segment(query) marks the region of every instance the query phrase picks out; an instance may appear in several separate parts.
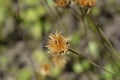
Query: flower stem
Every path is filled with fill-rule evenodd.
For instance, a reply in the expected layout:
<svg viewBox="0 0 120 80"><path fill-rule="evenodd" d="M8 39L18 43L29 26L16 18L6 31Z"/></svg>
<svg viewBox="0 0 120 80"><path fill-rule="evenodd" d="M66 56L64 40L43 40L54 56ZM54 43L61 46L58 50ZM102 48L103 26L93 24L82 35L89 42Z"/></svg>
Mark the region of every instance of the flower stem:
<svg viewBox="0 0 120 80"><path fill-rule="evenodd" d="M111 53L113 54L110 56L115 57L115 60L116 58L119 62L120 60L117 54L115 53L118 53L113 47L109 40L107 38L104 33L94 22L90 16L90 15L85 13L85 10L84 10L80 8L82 14L85 18L85 19L88 23L90 28L94 33L95 31L96 36L100 35L99 36L102 41L103 41L104 41L105 45L106 44L105 46L104 43L103 46ZM102 42L101 42L102 44L104 42ZM115 56L112 56L113 55Z"/></svg>
<svg viewBox="0 0 120 80"><path fill-rule="evenodd" d="M83 58L87 59L87 61L96 67L101 69L109 73L114 76L114 73L111 72L102 67L98 65L93 61L91 60L87 57L81 54L80 54L77 52L71 49L67 49L74 54L79 56L80 57L85 57Z"/></svg>

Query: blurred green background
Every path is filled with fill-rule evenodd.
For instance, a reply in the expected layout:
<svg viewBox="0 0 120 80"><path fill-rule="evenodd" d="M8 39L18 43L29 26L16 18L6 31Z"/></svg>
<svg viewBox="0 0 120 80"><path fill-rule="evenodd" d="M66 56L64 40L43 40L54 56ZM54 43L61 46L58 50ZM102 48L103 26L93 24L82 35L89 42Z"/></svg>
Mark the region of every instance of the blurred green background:
<svg viewBox="0 0 120 80"><path fill-rule="evenodd" d="M94 32L93 32L87 27L89 26L86 21L82 21L82 15L78 21L77 17L75 17L81 15L80 11L77 5L73 5L72 7L66 9L58 8L53 5L53 0L0 0L0 80L120 80L120 64L119 62L114 55L110 54L107 50L102 47L100 42L99 41L96 37ZM100 26L100 27L103 31L112 44L115 49L119 52L120 50L120 0L97 0L97 2L96 6L92 9L91 14L92 17L95 22L95 24ZM70 36L72 38L70 42L70 47L76 51L89 57L97 64L102 67L111 72L115 74L113 75L112 75L108 72L107 72L100 68L98 68L91 64L85 59L79 58L71 53L66 55L68 59L67 63L64 68L55 67L52 62L51 63L49 59L50 55L48 54L47 53L47 49L44 47L47 43L48 37L50 33L54 34L57 29L59 31L66 36ZM44 64L45 63L50 63L50 66L52 66L51 72L48 76L40 74L42 64ZM118 53L118 57L120 57Z"/></svg>

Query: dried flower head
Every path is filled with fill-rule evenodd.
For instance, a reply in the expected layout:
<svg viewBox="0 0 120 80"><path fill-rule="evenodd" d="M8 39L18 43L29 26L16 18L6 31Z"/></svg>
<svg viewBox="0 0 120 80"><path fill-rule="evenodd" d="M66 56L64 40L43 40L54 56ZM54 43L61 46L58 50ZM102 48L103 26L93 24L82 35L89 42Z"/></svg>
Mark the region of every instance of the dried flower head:
<svg viewBox="0 0 120 80"><path fill-rule="evenodd" d="M64 8L68 6L69 6L70 0L55 0L54 3L55 6L59 7Z"/></svg>
<svg viewBox="0 0 120 80"><path fill-rule="evenodd" d="M51 60L55 65L55 66L60 67L64 67L67 62L67 58L66 57L62 55L57 55L59 56L53 56L52 55Z"/></svg>
<svg viewBox="0 0 120 80"><path fill-rule="evenodd" d="M46 63L42 64L42 66L40 68L40 74L44 75L45 76L50 74L51 67L50 64Z"/></svg>
<svg viewBox="0 0 120 80"><path fill-rule="evenodd" d="M59 32L58 34L57 30L55 34L50 34L49 38L50 38L48 41L48 45L45 47L48 47L49 51L49 53L53 54L54 55L58 54L62 54L66 52L67 51L70 44L67 43L70 41L70 37L65 37Z"/></svg>
<svg viewBox="0 0 120 80"><path fill-rule="evenodd" d="M95 6L96 2L96 0L75 0L73 1L82 7L86 8L90 8L94 6Z"/></svg>

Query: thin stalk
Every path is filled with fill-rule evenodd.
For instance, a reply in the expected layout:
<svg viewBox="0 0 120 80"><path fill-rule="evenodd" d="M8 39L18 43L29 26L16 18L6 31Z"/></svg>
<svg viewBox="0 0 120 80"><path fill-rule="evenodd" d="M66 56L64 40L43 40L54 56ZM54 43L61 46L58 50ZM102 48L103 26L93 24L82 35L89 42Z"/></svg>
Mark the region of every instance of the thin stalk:
<svg viewBox="0 0 120 80"><path fill-rule="evenodd" d="M96 36L98 34L100 36L101 40L105 42L107 45L107 46L108 47L104 46L109 49L108 50L112 53L115 53L113 54L117 59L118 60L120 61L120 60L117 56L116 53L117 53L115 49L114 49L112 45L105 35L101 29L97 26L96 25L89 15L85 13L85 11L84 10L80 8L82 14L85 18L88 23L90 28L91 28L92 31L96 33ZM111 54L111 56L112 56L112 55Z"/></svg>
<svg viewBox="0 0 120 80"><path fill-rule="evenodd" d="M32 59L30 54L27 54L28 58L29 59L32 70L33 71L35 80L39 80L38 76L36 72L36 71L33 60Z"/></svg>
<svg viewBox="0 0 120 80"><path fill-rule="evenodd" d="M109 73L113 76L114 76L114 73L111 72L98 65L93 61L91 60L87 57L81 54L80 54L77 52L71 49L67 49L74 54L80 56L78 57L83 57L88 60L88 62L95 66L96 67L101 69Z"/></svg>
<svg viewBox="0 0 120 80"><path fill-rule="evenodd" d="M101 42L99 42L103 44L100 46L103 46L103 49L107 50L109 53L116 53L116 52L107 38L101 29L98 27L96 25L89 15L85 13L85 11L84 10L80 8L80 10L82 14L88 23L91 30L97 35L99 35L100 39L106 43L104 44ZM120 61L120 59L117 57L120 57L115 54L111 55L113 54L109 54L116 64L116 65L120 66L119 65L116 61ZM72 12L78 20L82 20L81 19L82 16L81 16L77 14L76 16L73 10ZM117 59L117 60L114 59L118 58ZM98 65L97 67L99 67ZM119 55L119 54L118 53L118 55ZM92 64L93 64L93 63L92 62ZM94 63L94 65L95 65L95 64Z"/></svg>
<svg viewBox="0 0 120 80"><path fill-rule="evenodd" d="M44 3L47 7L48 8L48 12L49 10L51 14L50 13L51 20L52 18L52 23L55 23L56 21L56 20L53 16L53 15L57 17L57 18L61 18L61 16L59 15L61 15L60 11L56 8L55 9L57 13L57 16L55 12L54 14L54 10L52 10L52 9L49 5L48 0L45 0ZM62 29L68 32L67 29L67 27L63 20L61 20L61 24L63 25L61 25L57 23L56 24L58 25L54 25L54 29L58 29L56 28L61 27L64 28ZM59 25L61 26L58 26Z"/></svg>
<svg viewBox="0 0 120 80"><path fill-rule="evenodd" d="M107 39L105 35L99 27L97 27L89 15L85 13L86 12L82 9L80 9L80 10L82 14L85 18L89 25L89 26L93 32L100 35L101 39L105 41L106 44L107 42L107 48L110 47L110 49L107 49L110 53L113 52L115 53L115 51L108 39ZM81 17L77 16L78 20L79 20L79 18ZM104 44L103 46L106 48L106 46ZM112 56L111 54L112 58L114 57ZM97 67L99 67L98 65ZM73 13L74 13L74 12L73 11ZM111 51L111 49L112 49L112 50ZM116 55L116 57L117 57L117 56ZM116 61L115 60L115 62L116 62ZM92 62L92 64L93 64L93 63ZM95 64L94 63L94 65L95 65Z"/></svg>

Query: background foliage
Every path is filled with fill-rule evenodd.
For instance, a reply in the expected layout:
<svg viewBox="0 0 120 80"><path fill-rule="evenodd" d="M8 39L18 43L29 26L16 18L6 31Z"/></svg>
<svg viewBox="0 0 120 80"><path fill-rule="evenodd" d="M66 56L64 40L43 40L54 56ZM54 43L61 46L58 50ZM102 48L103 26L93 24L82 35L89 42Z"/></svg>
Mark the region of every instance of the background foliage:
<svg viewBox="0 0 120 80"><path fill-rule="evenodd" d="M117 55L118 59L116 57L113 52L111 55L106 49L107 48L102 47L100 41L96 36L94 32L89 28L87 22L83 20L83 16L78 15L80 14L81 15L81 13L77 6L75 5L70 8L65 9L57 8L53 5L53 0L0 0L0 80L36 80L36 76L38 80L119 80L120 78L120 65L119 61L120 55L119 57L120 51L120 32L119 34L120 28L119 29L120 23L120 4L119 6L120 0L97 0L97 5L92 9L91 14L92 17L96 25L100 27L107 37L107 39L111 42L117 53L114 53ZM55 33L56 30L61 31L65 36L69 36L73 38L72 39L70 43L71 44L71 48L82 54L86 55L86 56L91 58L95 63L102 67L101 69L91 64L86 60L81 58L77 58L79 57L71 53L67 56L68 60L66 66L63 68L55 67L51 70L51 74L47 76L45 76L40 73L41 67L42 64L47 63L51 63L51 66L55 66L49 61L49 56L45 47L44 47L47 43L48 35L52 33ZM103 68L115 74L113 75L112 75L104 70L102 69ZM76 17L76 16L80 16L79 17L79 19Z"/></svg>

